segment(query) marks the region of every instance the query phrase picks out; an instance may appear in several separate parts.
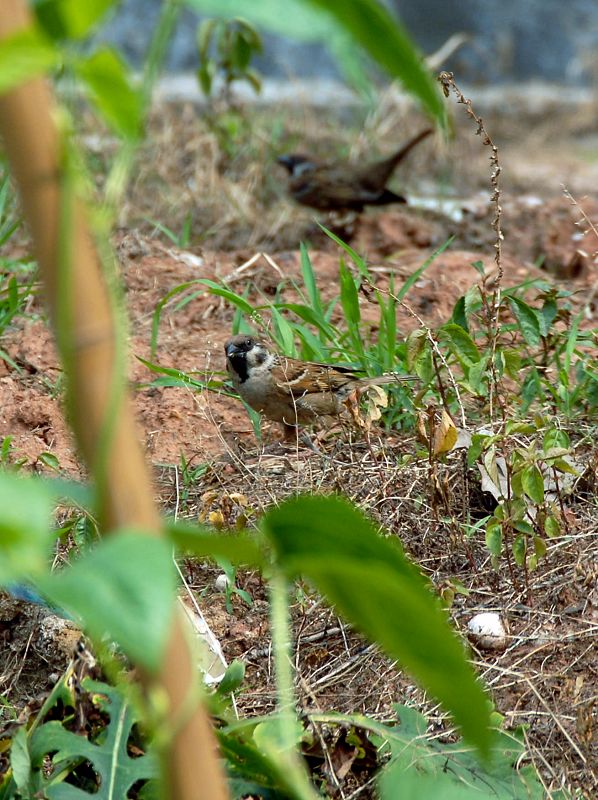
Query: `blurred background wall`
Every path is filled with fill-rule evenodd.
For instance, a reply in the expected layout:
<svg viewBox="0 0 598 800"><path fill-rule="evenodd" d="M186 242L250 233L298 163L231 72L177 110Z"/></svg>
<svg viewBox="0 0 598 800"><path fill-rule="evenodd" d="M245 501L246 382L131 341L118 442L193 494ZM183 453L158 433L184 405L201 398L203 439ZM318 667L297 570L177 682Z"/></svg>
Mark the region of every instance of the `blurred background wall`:
<svg viewBox="0 0 598 800"><path fill-rule="evenodd" d="M441 67L454 70L460 80L472 84L482 84L529 80L542 80L568 85L598 85L598 0L441 0L388 0L424 53L436 51L452 35L458 32L468 34L470 39ZM264 37L265 52L254 64L265 76L273 78L298 77L334 77L337 73L333 60L322 45L296 43L266 33ZM124 0L115 16L104 26L99 37L118 45L132 64L139 64L157 17L160 0ZM183 15L171 48L168 66L172 72L194 70L197 66L195 33L199 17L187 10ZM286 0L280 0L282 13Z"/></svg>

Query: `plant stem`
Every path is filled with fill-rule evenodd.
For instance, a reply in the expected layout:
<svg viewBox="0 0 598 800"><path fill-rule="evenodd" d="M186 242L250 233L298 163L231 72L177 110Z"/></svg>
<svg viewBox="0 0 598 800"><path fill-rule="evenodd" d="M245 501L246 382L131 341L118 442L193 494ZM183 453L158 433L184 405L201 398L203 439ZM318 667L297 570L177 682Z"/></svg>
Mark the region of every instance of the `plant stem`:
<svg viewBox="0 0 598 800"><path fill-rule="evenodd" d="M280 759L288 784L292 789L297 800L316 800L316 795L308 778L305 767L297 752L297 723L295 713L295 702L294 679L291 658L291 638L288 601L288 585L286 579L280 570L276 569L270 579L270 612L278 710L278 735L280 747Z"/></svg>

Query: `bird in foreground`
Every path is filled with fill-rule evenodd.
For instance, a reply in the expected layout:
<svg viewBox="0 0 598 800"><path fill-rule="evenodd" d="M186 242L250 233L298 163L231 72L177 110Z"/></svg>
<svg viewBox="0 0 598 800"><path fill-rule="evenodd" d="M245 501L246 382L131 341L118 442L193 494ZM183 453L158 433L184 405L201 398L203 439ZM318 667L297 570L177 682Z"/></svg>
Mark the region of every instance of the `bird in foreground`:
<svg viewBox="0 0 598 800"><path fill-rule="evenodd" d="M307 156L299 154L283 155L276 160L289 171L289 193L298 203L325 211L345 211L350 210L361 212L366 205L385 205L393 203L407 203L406 198L386 188L386 184L397 166L415 146L433 132L431 127L420 132L389 157L372 163L358 165L347 163L319 164Z"/></svg>
<svg viewBox="0 0 598 800"><path fill-rule="evenodd" d="M271 420L282 423L287 437L296 433L298 425L311 424L325 418L338 417L343 414L352 395L359 390L406 380L413 380L412 376L389 374L376 377L362 377L355 369L289 358L272 353L263 341L248 335L235 335L225 345L227 369L235 389L249 406Z"/></svg>

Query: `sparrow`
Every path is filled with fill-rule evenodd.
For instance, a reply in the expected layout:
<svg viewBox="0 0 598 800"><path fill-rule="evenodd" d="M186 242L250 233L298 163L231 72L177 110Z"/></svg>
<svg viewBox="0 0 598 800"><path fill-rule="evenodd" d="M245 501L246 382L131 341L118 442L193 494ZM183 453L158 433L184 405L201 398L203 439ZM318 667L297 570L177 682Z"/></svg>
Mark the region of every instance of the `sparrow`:
<svg viewBox="0 0 598 800"><path fill-rule="evenodd" d="M433 132L431 128L422 131L414 137L389 157L372 163L358 165L346 163L320 164L301 154L292 154L280 156L276 161L289 171L289 193L298 203L325 211L343 211L350 210L362 212L365 205L386 205L392 203L407 203L406 198L386 188L386 184L397 166L415 146Z"/></svg>
<svg viewBox="0 0 598 800"><path fill-rule="evenodd" d="M347 367L305 361L281 356L272 352L264 342L252 336L240 334L233 337L225 343L226 366L234 387L240 396L249 406L269 419L283 424L286 436L295 433L298 425L310 424L327 417L339 417L346 409L346 402L356 390L407 380L414 380L413 376L405 376L392 373L376 377L362 377L357 370Z"/></svg>

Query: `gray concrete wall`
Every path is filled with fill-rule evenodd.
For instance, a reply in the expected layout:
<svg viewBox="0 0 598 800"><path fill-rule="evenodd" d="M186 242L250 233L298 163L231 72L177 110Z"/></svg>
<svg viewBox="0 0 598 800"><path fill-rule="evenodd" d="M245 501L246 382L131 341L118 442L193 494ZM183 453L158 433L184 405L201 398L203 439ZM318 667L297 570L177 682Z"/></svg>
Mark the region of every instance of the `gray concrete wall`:
<svg viewBox="0 0 598 800"><path fill-rule="evenodd" d="M426 53L436 50L456 31L471 34L471 40L442 66L457 73L459 80L472 84L537 79L572 85L598 85L598 2L594 0L389 0L416 41ZM329 77L336 74L335 64L323 46L292 43L270 35L265 35L265 54L256 61L257 68L268 77ZM157 17L160 0L124 0L118 12L97 35L118 45L134 65L140 64ZM172 71L193 70L197 65L195 43L197 16L185 10L170 49L168 68ZM282 10L285 0L280 0Z"/></svg>

